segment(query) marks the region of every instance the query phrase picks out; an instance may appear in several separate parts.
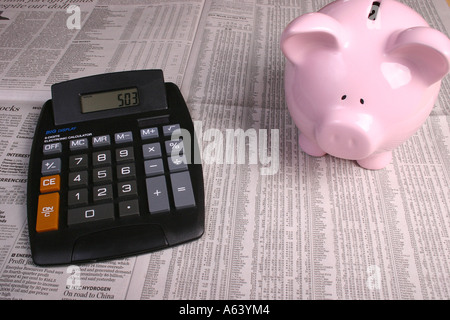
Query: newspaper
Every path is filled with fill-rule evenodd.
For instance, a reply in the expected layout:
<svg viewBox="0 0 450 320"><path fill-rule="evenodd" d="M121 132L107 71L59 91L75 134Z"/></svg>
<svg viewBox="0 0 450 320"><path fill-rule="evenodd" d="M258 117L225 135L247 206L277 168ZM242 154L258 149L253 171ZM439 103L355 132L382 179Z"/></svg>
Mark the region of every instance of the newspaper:
<svg viewBox="0 0 450 320"><path fill-rule="evenodd" d="M384 169L375 171L362 169L353 162L328 156L316 158L307 155L298 148L298 132L285 106L283 83L284 58L279 48L279 37L285 26L298 15L319 10L331 0L287 1L244 0L226 1L63 0L17 1L0 1L0 299L217 299L289 300L294 299L450 299L450 77L445 78L435 107L423 126L416 134L394 151L393 161ZM194 120L203 160L206 207L205 233L199 240L162 251L99 263L44 268L33 265L30 254L26 214L26 188L29 153L41 106L49 97L52 83L99 73L150 68L163 68L166 80L180 86ZM450 8L445 0L403 0L407 4L422 14L431 26L449 35L450 30ZM233 150L233 137L243 132L250 140L244 159Z"/></svg>

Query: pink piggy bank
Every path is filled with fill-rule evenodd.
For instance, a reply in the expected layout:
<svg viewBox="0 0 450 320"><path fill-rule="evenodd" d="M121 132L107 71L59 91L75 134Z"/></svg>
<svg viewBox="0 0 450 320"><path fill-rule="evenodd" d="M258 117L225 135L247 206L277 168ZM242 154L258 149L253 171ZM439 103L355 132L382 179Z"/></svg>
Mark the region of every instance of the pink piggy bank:
<svg viewBox="0 0 450 320"><path fill-rule="evenodd" d="M285 79L286 102L291 116L300 131L299 143L304 152L313 156L321 156L327 153L340 158L356 160L360 166L369 169L382 169L391 161L393 149L406 140L418 130L430 113L439 93L442 78L448 73L450 62L450 41L446 35L429 27L425 20L409 7L393 0L340 0L327 5L318 12L299 16L288 25L281 36L281 48L286 58Z"/></svg>

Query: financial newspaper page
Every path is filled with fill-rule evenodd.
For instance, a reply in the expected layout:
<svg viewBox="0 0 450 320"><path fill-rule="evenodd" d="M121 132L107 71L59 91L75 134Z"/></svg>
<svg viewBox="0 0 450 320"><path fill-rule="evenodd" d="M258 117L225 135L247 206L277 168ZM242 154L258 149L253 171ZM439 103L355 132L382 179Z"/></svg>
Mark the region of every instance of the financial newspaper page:
<svg viewBox="0 0 450 320"><path fill-rule="evenodd" d="M351 299L450 299L450 77L444 79L439 97L429 118L417 133L394 151L393 161L384 169L375 171L362 169L355 162L327 156L317 158L306 155L298 147L298 132L285 106L283 78L285 60L279 48L280 33L290 21L302 14L319 10L330 0L286 1L250 0L191 1L97 0L71 1L59 0L22 1L0 1L0 299ZM206 214L205 233L199 240L162 251L107 262L44 268L35 266L31 260L26 215L26 186L29 155L34 131L42 105L50 96L50 87L53 83L99 73L150 68L163 68L166 81L174 82L181 88L194 120L203 160ZM445 0L403 0L406 4L422 14L430 25L448 35L450 31L450 7ZM239 144L242 134L249 143Z"/></svg>

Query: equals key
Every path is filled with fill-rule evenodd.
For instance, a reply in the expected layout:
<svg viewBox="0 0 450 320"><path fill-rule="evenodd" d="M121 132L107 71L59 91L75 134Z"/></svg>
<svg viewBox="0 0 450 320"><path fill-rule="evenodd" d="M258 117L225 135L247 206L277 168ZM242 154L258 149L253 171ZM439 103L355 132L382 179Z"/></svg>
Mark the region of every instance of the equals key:
<svg viewBox="0 0 450 320"><path fill-rule="evenodd" d="M174 196L175 207L178 209L182 209L192 207L196 205L191 182L190 176L188 171L184 171L182 172L174 173L170 175L172 187L172 191Z"/></svg>

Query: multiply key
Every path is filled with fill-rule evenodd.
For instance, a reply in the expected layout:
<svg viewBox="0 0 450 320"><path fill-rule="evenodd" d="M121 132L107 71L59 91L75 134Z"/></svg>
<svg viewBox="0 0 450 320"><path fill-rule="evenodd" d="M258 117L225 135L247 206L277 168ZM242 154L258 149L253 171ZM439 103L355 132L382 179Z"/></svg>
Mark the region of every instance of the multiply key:
<svg viewBox="0 0 450 320"><path fill-rule="evenodd" d="M144 159L148 159L161 157L161 147L159 143L153 143L149 144L146 144L142 146Z"/></svg>

